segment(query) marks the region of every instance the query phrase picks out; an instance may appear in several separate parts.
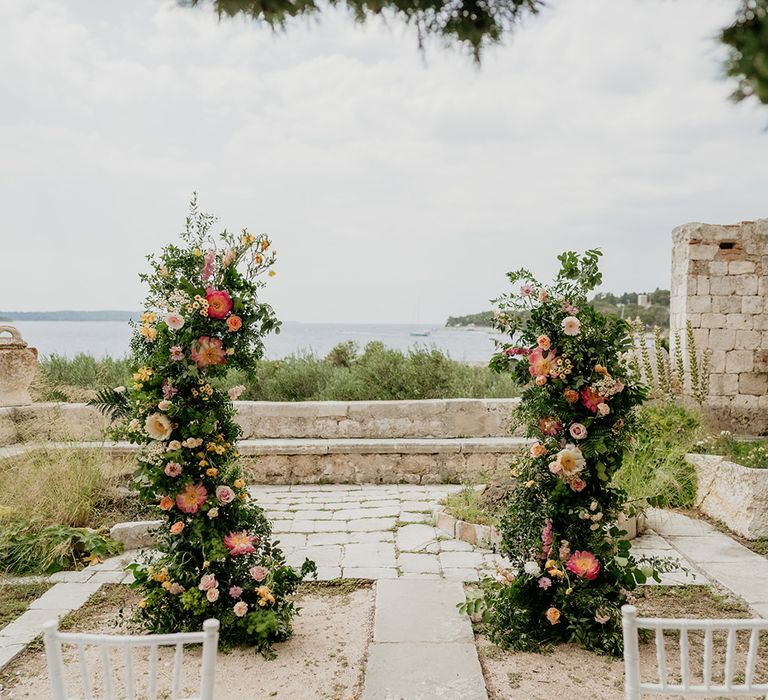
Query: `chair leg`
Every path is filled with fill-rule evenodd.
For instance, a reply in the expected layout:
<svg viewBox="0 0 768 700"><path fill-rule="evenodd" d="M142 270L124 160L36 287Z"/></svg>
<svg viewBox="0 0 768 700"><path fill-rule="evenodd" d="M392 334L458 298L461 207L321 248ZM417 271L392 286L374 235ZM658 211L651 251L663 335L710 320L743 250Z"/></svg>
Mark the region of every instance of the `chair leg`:
<svg viewBox="0 0 768 700"><path fill-rule="evenodd" d="M58 625L57 621L50 621L43 626L44 637L44 641L49 679L53 700L66 700L65 689L63 675L63 660L61 654L61 646L57 638L58 629Z"/></svg>

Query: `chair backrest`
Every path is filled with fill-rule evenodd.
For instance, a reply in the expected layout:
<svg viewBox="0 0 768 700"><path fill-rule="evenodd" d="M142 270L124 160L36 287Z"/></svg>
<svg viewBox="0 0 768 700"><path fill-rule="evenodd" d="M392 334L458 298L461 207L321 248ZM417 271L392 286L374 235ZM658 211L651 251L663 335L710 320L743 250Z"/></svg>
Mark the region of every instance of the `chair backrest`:
<svg viewBox="0 0 768 700"><path fill-rule="evenodd" d="M768 682L758 683L755 679L755 671L762 632L768 631L768 619L684 619L638 618L635 606L622 606L625 672L625 686L626 700L640 700L642 694L670 694L692 697L763 695L768 699ZM658 682L641 682L638 629L646 629L655 632L656 665L658 672ZM673 672L680 677L680 682L671 680L664 641L664 631L675 631L679 633L679 667ZM692 673L689 631L700 632L703 637L703 645L701 673ZM717 680L713 680L713 633L721 633L725 638L725 659ZM737 664L737 633L741 631L749 636L748 649L744 661Z"/></svg>
<svg viewBox="0 0 768 700"><path fill-rule="evenodd" d="M219 620L211 619L205 621L201 632L138 636L66 633L60 632L56 621L47 622L43 627L46 655L53 700L67 700L65 687L62 645L73 645L76 649L79 673L85 700L94 700L94 691L85 650L89 647L96 647L99 651L99 661L93 665L100 666L102 685L100 696L107 700L117 700L118 696L115 691L115 678L109 652L122 650L125 682L124 691L119 695L130 700L137 700L137 678L132 651L137 648L149 649L148 689L146 696L142 691L142 697L158 700L158 651L160 647L176 647L173 659L171 700L181 700L180 693L184 644L202 644L199 697L185 700L213 700L215 670L219 632Z"/></svg>

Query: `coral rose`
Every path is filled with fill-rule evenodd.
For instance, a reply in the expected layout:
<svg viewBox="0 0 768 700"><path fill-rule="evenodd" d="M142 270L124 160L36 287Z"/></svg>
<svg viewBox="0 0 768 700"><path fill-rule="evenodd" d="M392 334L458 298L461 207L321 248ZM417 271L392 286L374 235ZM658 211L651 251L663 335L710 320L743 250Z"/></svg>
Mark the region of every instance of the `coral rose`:
<svg viewBox="0 0 768 700"><path fill-rule="evenodd" d="M531 376L536 377L544 375L549 375L553 368L553 363L555 359L554 353L537 348L528 355L530 365L529 370Z"/></svg>
<svg viewBox="0 0 768 700"><path fill-rule="evenodd" d="M572 479L569 483L570 488L575 492L581 492L586 486L586 482L579 478L575 478L577 479Z"/></svg>
<svg viewBox="0 0 768 700"><path fill-rule="evenodd" d="M160 413L153 413L146 417L144 427L146 432L153 440L166 440L170 435L173 429L172 423L168 417Z"/></svg>
<svg viewBox="0 0 768 700"><path fill-rule="evenodd" d="M205 487L200 483L193 485L187 485L183 491L176 496L176 506L183 512L189 514L195 514L206 501L208 497L208 493Z"/></svg>
<svg viewBox="0 0 768 700"><path fill-rule="evenodd" d="M547 619L551 625L555 625L559 623L561 615L560 611L556 607L551 607L546 611L545 615Z"/></svg>
<svg viewBox="0 0 768 700"><path fill-rule="evenodd" d="M569 403L576 403L579 399L579 392L575 390L571 389L566 389L564 392L564 396L565 400Z"/></svg>
<svg viewBox="0 0 768 700"><path fill-rule="evenodd" d="M566 567L568 570L577 576L591 581L596 578L600 570L600 564L596 557L587 550L574 552L567 562Z"/></svg>
<svg viewBox="0 0 768 700"><path fill-rule="evenodd" d="M530 453L531 457L535 458L539 458L547 454L547 448L540 442L533 444L530 449Z"/></svg>
<svg viewBox="0 0 768 700"><path fill-rule="evenodd" d="M177 521L171 526L170 530L171 534L176 535L180 534L185 528L185 523L182 521Z"/></svg>
<svg viewBox="0 0 768 700"><path fill-rule="evenodd" d="M202 336L191 346L191 356L198 368L203 368L207 366L225 364L226 360L226 351L221 340L214 337Z"/></svg>
<svg viewBox="0 0 768 700"><path fill-rule="evenodd" d="M161 500L159 506L162 510L166 511L170 511L174 504L174 500L168 496L164 496Z"/></svg>
<svg viewBox="0 0 768 700"><path fill-rule="evenodd" d="M223 319L228 315L232 308L233 304L232 300L227 292L215 290L209 288L206 293L206 300L208 303L208 316L212 318Z"/></svg>
<svg viewBox="0 0 768 700"><path fill-rule="evenodd" d="M229 550L230 556L237 556L246 554L250 554L256 551L254 544L257 540L257 538L248 534L246 531L232 532L224 538L224 543Z"/></svg>
<svg viewBox="0 0 768 700"><path fill-rule="evenodd" d="M227 318L226 323L228 330L232 332L238 331L242 326L242 320L238 315L232 315Z"/></svg>
<svg viewBox="0 0 768 700"><path fill-rule="evenodd" d="M551 342L550 338L546 335L542 334L537 339L537 343L538 347L545 351L549 350L551 346Z"/></svg>

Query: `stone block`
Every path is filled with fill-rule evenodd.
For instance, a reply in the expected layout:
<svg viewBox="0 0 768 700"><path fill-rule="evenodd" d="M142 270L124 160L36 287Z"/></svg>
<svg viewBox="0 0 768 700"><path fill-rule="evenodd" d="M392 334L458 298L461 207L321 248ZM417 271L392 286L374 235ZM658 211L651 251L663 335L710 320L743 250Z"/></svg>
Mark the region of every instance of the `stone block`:
<svg viewBox="0 0 768 700"><path fill-rule="evenodd" d="M725 328L726 326L726 315L717 313L703 313L701 317L700 328L718 329Z"/></svg>
<svg viewBox="0 0 768 700"><path fill-rule="evenodd" d="M697 296L704 296L709 295L710 291L710 278L706 274L697 276L696 291Z"/></svg>
<svg viewBox="0 0 768 700"><path fill-rule="evenodd" d="M739 275L733 278L735 281L735 293L740 296L752 296L758 294L758 277L755 275Z"/></svg>
<svg viewBox="0 0 768 700"><path fill-rule="evenodd" d="M739 375L739 393L744 394L758 396L764 396L768 391L768 374L764 373L757 373L747 372Z"/></svg>
<svg viewBox="0 0 768 700"><path fill-rule="evenodd" d="M473 545L478 545L477 528L475 524L463 521L464 520L457 520L456 529L456 534L457 538Z"/></svg>
<svg viewBox="0 0 768 700"><path fill-rule="evenodd" d="M726 353L726 373L733 374L739 374L743 372L751 372L753 368L753 352L750 350L731 350Z"/></svg>
<svg viewBox="0 0 768 700"><path fill-rule="evenodd" d="M751 261L741 260L728 262L728 273L732 275L743 275L755 273L756 269L755 263Z"/></svg>
<svg viewBox="0 0 768 700"><path fill-rule="evenodd" d="M745 296L741 298L742 304L741 312L748 315L763 314L765 307L765 300L760 296Z"/></svg>
<svg viewBox="0 0 768 700"><path fill-rule="evenodd" d="M738 392L738 375L728 374L712 374L710 378L710 394L717 396L735 396Z"/></svg>
<svg viewBox="0 0 768 700"><path fill-rule="evenodd" d="M735 278L714 276L710 280L710 292L713 296L729 296L735 294L736 286Z"/></svg>
<svg viewBox="0 0 768 700"><path fill-rule="evenodd" d="M154 531L162 524L162 520L153 520L149 521L138 521L115 524L110 530L110 537L123 545L124 549L129 550L143 548L152 546L155 540Z"/></svg>
<svg viewBox="0 0 768 700"><path fill-rule="evenodd" d="M752 330L738 330L736 334L736 349L739 350L743 349L752 351L756 350L760 347L762 338L761 332Z"/></svg>
<svg viewBox="0 0 768 700"><path fill-rule="evenodd" d="M753 329L753 316L739 313L734 313L726 315L726 327L731 329L742 330L749 330Z"/></svg>
<svg viewBox="0 0 768 700"><path fill-rule="evenodd" d="M714 296L712 299L712 311L716 313L740 313L742 310L742 303L741 298L734 296Z"/></svg>
<svg viewBox="0 0 768 700"><path fill-rule="evenodd" d="M735 349L736 337L736 330L732 329L713 329L709 335L709 343L700 343L697 337L696 341L698 348L708 347L714 350L724 350L726 351Z"/></svg>
<svg viewBox="0 0 768 700"><path fill-rule="evenodd" d="M711 351L710 358L710 369L711 373L724 373L726 364L726 351L720 350Z"/></svg>
<svg viewBox="0 0 768 700"><path fill-rule="evenodd" d="M754 371L762 373L768 372L768 349L761 349L754 353L753 360L753 367Z"/></svg>
<svg viewBox="0 0 768 700"><path fill-rule="evenodd" d="M712 298L709 296L697 296L689 298L687 306L689 313L694 314L709 314L713 311ZM724 326L716 326L720 328Z"/></svg>

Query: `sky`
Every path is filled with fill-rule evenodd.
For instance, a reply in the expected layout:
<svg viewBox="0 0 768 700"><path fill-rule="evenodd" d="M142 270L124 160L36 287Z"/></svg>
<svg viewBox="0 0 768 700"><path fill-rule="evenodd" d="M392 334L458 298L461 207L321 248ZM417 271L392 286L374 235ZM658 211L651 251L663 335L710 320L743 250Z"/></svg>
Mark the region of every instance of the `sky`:
<svg viewBox="0 0 768 700"><path fill-rule="evenodd" d="M186 8L161 0L0 0L0 310L139 309L145 291L137 277L146 267L144 256L177 239L192 191L198 191L200 207L219 216L221 227L270 233L278 253L277 274L263 294L283 320L311 322L443 322L449 316L486 310L490 299L507 290L506 272L525 265L546 280L555 272L558 252L602 247L605 291L639 291L670 287L671 229L689 221L724 223L767 217L768 109L727 100L733 85L722 78L723 51L714 38L735 12L736 0L558 0L486 54L481 68L460 51L431 43L421 53L413 29L394 23L355 24L342 10L325 11L318 19L294 21L282 35L246 19L218 19L210 8Z"/></svg>

